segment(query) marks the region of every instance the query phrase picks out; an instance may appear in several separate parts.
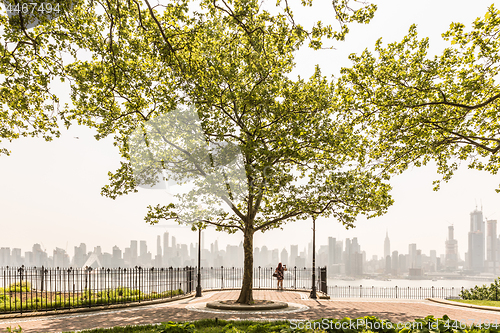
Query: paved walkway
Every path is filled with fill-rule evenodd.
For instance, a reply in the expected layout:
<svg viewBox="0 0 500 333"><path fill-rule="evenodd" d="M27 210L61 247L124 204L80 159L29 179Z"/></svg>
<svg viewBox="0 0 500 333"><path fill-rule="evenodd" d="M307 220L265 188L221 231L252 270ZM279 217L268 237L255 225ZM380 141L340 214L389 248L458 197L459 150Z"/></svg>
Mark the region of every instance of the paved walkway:
<svg viewBox="0 0 500 333"><path fill-rule="evenodd" d="M383 319L387 319L395 323L402 323L430 315L437 317L447 315L451 318L467 324L480 321L500 322L500 312L459 307L422 300L370 299L344 299L314 300L308 299L308 293L287 291L283 292L267 290L254 290L254 299L262 299L275 300L293 303L301 309L294 312L280 311L255 313L216 313L205 311L193 311L197 304L215 300L236 299L239 294L238 290L231 291L205 292L203 298L192 298L166 303L121 309L65 315L9 319L0 320L0 331L4 332L6 327L16 327L20 325L26 333L56 332L129 325L152 324L169 321L179 321L196 320L206 318L233 319L271 319L308 320L324 318L341 318L346 317L355 318L368 315L373 315Z"/></svg>

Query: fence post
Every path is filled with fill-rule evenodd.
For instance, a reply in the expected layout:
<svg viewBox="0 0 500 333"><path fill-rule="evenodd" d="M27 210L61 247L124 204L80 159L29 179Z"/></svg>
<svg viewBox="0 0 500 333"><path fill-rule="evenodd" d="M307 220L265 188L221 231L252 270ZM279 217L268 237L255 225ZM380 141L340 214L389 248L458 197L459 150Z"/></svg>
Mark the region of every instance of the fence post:
<svg viewBox="0 0 500 333"><path fill-rule="evenodd" d="M224 287L224 277L223 272L224 274L223 267L222 265L221 268L221 289L225 288Z"/></svg>
<svg viewBox="0 0 500 333"><path fill-rule="evenodd" d="M398 297L398 292L397 294L398 288L399 287L395 286L395 294L396 298L395 296L396 300Z"/></svg>
<svg viewBox="0 0 500 333"><path fill-rule="evenodd" d="M431 297L434 298L434 286L432 286L431 289Z"/></svg>
<svg viewBox="0 0 500 333"><path fill-rule="evenodd" d="M298 267L294 266L294 289L297 289L296 278L297 268Z"/></svg>
<svg viewBox="0 0 500 333"><path fill-rule="evenodd" d="M140 265L138 268L138 286L139 294L138 292L139 296L139 304L141 301L141 274L142 268Z"/></svg>
<svg viewBox="0 0 500 333"><path fill-rule="evenodd" d="M91 306L91 276L90 271L91 273L92 269L91 267L88 267L87 271L88 279L88 289L89 305L89 309Z"/></svg>
<svg viewBox="0 0 500 333"><path fill-rule="evenodd" d="M23 273L24 265L23 265L19 268L18 272L19 270L20 284L19 282L20 288L20 307L21 315L23 311L22 294L22 289Z"/></svg>
<svg viewBox="0 0 500 333"><path fill-rule="evenodd" d="M362 285L360 285L360 298L362 298Z"/></svg>
<svg viewBox="0 0 500 333"><path fill-rule="evenodd" d="M259 290L261 287L261 266L258 266L259 278Z"/></svg>

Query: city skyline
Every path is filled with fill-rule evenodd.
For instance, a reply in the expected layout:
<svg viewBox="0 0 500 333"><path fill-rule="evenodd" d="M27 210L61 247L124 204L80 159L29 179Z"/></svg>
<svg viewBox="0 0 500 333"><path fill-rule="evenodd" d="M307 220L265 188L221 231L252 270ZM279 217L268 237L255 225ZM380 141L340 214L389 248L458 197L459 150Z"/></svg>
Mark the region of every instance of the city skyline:
<svg viewBox="0 0 500 333"><path fill-rule="evenodd" d="M0 202L1 220L0 247L27 247L36 243L51 249L77 245L83 241L91 248L100 245L105 252L110 252L115 244L121 248L127 247L127 241L134 238L146 240L150 244L155 244L159 229L147 225L143 220L147 206L168 200L168 194L159 190L140 189L138 193L113 200L99 196L101 187L108 183L107 172L116 170L120 161L118 152L109 139L97 142L91 130L78 126L72 126L69 131L62 131L62 137L48 143L41 139L21 138L11 143L5 142L2 147L12 150L12 156L0 156ZM385 234L388 229L392 250L407 251L408 244L416 243L425 254L433 249L444 254L448 227L453 224L459 252L462 257L468 249L469 213L482 203L487 219L498 219L498 194L494 192L500 182L500 177L461 166L449 183L442 184L440 192L432 192L432 181L440 178L434 165L421 168L413 168L391 180L395 202L386 215L369 220L358 218L355 230L346 230L334 219L318 219L316 224L318 244L327 244L329 236L338 239L357 238L368 256L382 253ZM301 50L297 56L298 65L293 75L310 76L315 64L320 64L324 75L337 75L340 66L349 66L347 55L353 52L359 53L365 48L372 50L376 39L383 36L384 43L400 40L407 32L410 24L417 23L420 37L430 37L431 51L437 52L444 45L440 36L452 21L464 23L468 27L477 16L483 16L489 4L476 5L465 1L421 2L416 4L393 1L381 1L373 22L366 26L354 26L346 41L336 49L319 51ZM307 247L312 238L311 220L285 225L283 230L274 230L256 234L254 239L255 247L277 243L279 248L295 244L302 248ZM220 245L237 244L242 240L242 234L228 235L210 229L204 233L207 240L218 240ZM179 233L178 239L196 241L198 235L188 228L163 227ZM299 15L310 15L305 8Z"/></svg>
<svg viewBox="0 0 500 333"><path fill-rule="evenodd" d="M462 256L458 253L458 244L454 232L454 227L449 225L444 254L432 249L427 256L416 243L408 243L407 252L392 249L388 229L383 242L383 253L369 256L359 242L357 237L342 239L328 237L327 244L316 243L317 266L328 266L332 273L350 276L360 276L366 273L376 274L420 276L441 271L446 273L462 271L473 273L496 273L498 266L497 258L500 247L500 238L497 233L497 220L487 220L477 208L470 213L470 230L468 234L467 252ZM37 243L32 246L30 252L19 248L0 247L0 266L14 266L85 267L89 266L106 267L173 267L196 266L198 262L198 242L185 243L178 241L175 235L166 231L156 236L156 249L154 244L149 244L144 240L130 240L130 246L122 249L114 244L111 254L102 250L101 246L96 246L93 250L84 243L74 247L73 257L68 249L56 248L51 252ZM312 265L312 242L302 249L296 244L291 244L287 247L279 248L264 245L254 247L254 266L272 266L279 262L293 266L304 267ZM202 247L201 266L206 267L226 266L239 267L243 265L243 252L242 241L237 245L226 245L225 250L216 240ZM205 243L204 236L200 240Z"/></svg>

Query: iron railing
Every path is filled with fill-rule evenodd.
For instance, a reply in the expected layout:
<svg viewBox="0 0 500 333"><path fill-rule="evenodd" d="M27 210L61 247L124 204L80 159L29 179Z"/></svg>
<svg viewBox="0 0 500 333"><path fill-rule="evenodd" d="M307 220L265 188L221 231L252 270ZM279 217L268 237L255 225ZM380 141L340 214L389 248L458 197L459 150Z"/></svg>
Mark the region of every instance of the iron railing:
<svg viewBox="0 0 500 333"><path fill-rule="evenodd" d="M201 268L201 283L202 289L237 289L241 288L243 278L244 268L226 267L219 267ZM304 268L293 267L284 272L283 289L297 289L310 290L312 285L312 268ZM253 268L253 289L277 289L277 279L272 275L275 271L275 267L262 267L261 266ZM318 290L323 290L326 294L326 267L320 268L318 267L316 273L317 279L316 284ZM320 276L324 276L324 280L322 284ZM319 275L324 271L323 275Z"/></svg>
<svg viewBox="0 0 500 333"><path fill-rule="evenodd" d="M413 299L438 298L442 298L446 299L451 298L459 298L459 293L465 289L463 287L459 288L430 287L385 287L363 286L362 285L356 286L336 286L328 286L328 295L333 298L390 298Z"/></svg>
<svg viewBox="0 0 500 333"><path fill-rule="evenodd" d="M46 311L56 309L64 309L84 307L91 307L121 303L138 302L168 298L186 294L194 290L195 276L195 269L191 267L179 268L95 268L63 268L25 267L16 268L6 267L0 269L0 313L17 312Z"/></svg>
<svg viewBox="0 0 500 333"><path fill-rule="evenodd" d="M183 295L195 290L197 269L193 267L177 268L92 268L65 268L23 267L18 268L8 267L0 268L0 313L17 312L46 311L57 309L64 309L146 301ZM201 268L201 284L203 290L218 289L239 289L242 285L244 268L222 267ZM312 283L312 269L293 267L285 271L283 285L284 289L295 289L310 290ZM277 280L273 276L275 267L255 267L253 273L253 289L272 289L277 287ZM326 293L326 268L317 268L317 289Z"/></svg>
<svg viewBox="0 0 500 333"><path fill-rule="evenodd" d="M0 269L0 313L42 311L106 305L121 303L138 302L169 298L190 293L196 289L197 267L171 268L65 268L23 267L18 268L6 267ZM327 286L326 267L318 267L316 274L316 289L334 298L386 298L419 299L432 297L441 298L457 298L464 288L381 287L367 286ZM222 267L201 268L201 286L203 290L226 289L240 289L242 284L244 268ZM283 285L284 289L310 290L312 283L312 269L293 267L285 271ZM275 267L255 267L253 271L253 289L277 289L277 280L273 276Z"/></svg>

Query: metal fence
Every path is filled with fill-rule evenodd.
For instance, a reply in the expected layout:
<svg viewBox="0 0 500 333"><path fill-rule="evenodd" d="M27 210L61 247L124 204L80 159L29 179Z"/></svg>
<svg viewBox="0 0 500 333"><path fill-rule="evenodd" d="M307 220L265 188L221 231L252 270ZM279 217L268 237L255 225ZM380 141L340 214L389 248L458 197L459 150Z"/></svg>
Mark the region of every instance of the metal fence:
<svg viewBox="0 0 500 333"><path fill-rule="evenodd" d="M6 267L0 269L0 313L42 311L83 307L91 307L121 303L138 302L169 298L190 293L196 289L198 269L193 267L176 268L70 268L23 267L18 268ZM419 299L432 297L443 298L456 298L464 288L435 288L354 286L327 286L326 267L318 267L316 273L316 289L334 298L386 298ZM226 289L239 289L242 285L244 269L231 267L201 268L201 286L203 290ZM312 269L293 267L284 272L283 289L311 290L312 282ZM253 271L253 289L277 289L277 280L273 275L275 267L256 267Z"/></svg>
<svg viewBox="0 0 500 333"><path fill-rule="evenodd" d="M465 289L463 288L425 287L427 288L419 287L397 287L399 286L392 287L356 286L338 286L328 286L328 295L333 298L390 298L413 299L438 298L459 298L459 293Z"/></svg>
<svg viewBox="0 0 500 333"><path fill-rule="evenodd" d="M244 268L226 267L219 267L201 268L201 283L202 289L237 289L241 288L242 284ZM312 283L312 268L303 268L293 267L284 272L283 289L311 289ZM276 267L259 267L253 268L253 289L277 289L277 279L272 276ZM316 285L318 290L323 290L326 294L326 268L318 268L316 270Z"/></svg>
<svg viewBox="0 0 500 333"><path fill-rule="evenodd" d="M6 267L0 269L0 313L15 312L46 311L56 309L63 309L145 301L172 297L189 293L194 289L195 276L193 267L177 268L96 268L63 268L24 267L18 268Z"/></svg>
<svg viewBox="0 0 500 333"><path fill-rule="evenodd" d="M6 267L0 269L0 313L41 311L85 307L91 307L121 303L138 302L172 297L189 293L195 290L197 281L197 268L192 267L178 268L140 268L66 268L22 267L18 268ZM201 268L201 285L203 290L218 289L239 289L242 285L244 268L231 267ZM284 272L283 288L288 289L299 289L310 290L312 283L312 269L293 267ZM273 275L275 267L256 267L253 272L253 289L268 289L277 288L277 280ZM326 292L326 268L317 268L316 276L317 290Z"/></svg>

